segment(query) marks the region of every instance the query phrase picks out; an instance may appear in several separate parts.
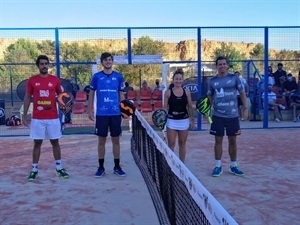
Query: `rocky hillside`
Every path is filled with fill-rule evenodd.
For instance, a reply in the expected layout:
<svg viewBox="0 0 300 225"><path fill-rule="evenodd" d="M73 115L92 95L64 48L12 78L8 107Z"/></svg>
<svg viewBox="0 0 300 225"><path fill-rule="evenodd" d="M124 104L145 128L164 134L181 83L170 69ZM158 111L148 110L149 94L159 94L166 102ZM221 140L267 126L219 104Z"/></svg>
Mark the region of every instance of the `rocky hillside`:
<svg viewBox="0 0 300 225"><path fill-rule="evenodd" d="M173 60L197 60L197 42L194 40L185 40L178 43L171 43L165 42L164 44L166 52L163 55L164 60L172 61ZM89 40L77 42L81 45L87 44L92 46L96 46L111 52L116 52L123 51L127 50L127 39L116 40L100 39L95 40ZM222 42L217 41L203 40L202 43L202 60L205 61L213 60L214 53L215 49L221 47ZM239 43L231 42L232 46L245 55L246 59L250 59L250 52L252 51L256 44L250 43ZM14 43L18 39L0 39L0 60L3 59L4 52L8 46ZM270 55L271 57L275 55L277 51L270 49ZM133 39L132 43L134 44L137 43L138 39ZM71 41L69 43L76 42L78 41Z"/></svg>

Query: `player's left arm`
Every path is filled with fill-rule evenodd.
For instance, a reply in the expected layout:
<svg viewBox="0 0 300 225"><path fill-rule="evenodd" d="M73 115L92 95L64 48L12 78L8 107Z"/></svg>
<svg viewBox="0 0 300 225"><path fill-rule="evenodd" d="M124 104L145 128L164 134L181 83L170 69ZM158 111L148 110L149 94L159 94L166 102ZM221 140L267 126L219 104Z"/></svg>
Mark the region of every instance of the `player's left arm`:
<svg viewBox="0 0 300 225"><path fill-rule="evenodd" d="M192 127L191 125L192 129L194 125L194 118L193 111L192 102L190 90L186 89L185 90L186 94L188 103L187 104L188 111L191 122Z"/></svg>

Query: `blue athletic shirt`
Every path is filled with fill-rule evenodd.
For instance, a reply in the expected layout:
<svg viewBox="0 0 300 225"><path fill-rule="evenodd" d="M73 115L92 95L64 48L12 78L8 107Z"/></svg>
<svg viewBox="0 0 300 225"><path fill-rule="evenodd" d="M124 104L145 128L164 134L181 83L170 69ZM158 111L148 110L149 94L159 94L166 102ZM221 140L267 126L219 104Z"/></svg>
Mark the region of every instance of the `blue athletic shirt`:
<svg viewBox="0 0 300 225"><path fill-rule="evenodd" d="M99 116L106 116L119 115L121 114L120 110L120 106L119 91L123 91L124 87L123 85L124 83L124 79L122 74L115 71L114 71L110 74L105 74L103 70L99 72L94 74L91 81L90 86L91 90L94 90L96 94L97 100L97 106L96 115Z"/></svg>

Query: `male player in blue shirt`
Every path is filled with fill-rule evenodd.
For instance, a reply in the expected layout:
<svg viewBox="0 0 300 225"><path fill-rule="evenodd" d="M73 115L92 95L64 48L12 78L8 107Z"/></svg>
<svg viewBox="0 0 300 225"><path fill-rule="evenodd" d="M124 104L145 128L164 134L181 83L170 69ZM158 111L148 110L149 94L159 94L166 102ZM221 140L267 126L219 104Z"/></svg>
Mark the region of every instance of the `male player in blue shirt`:
<svg viewBox="0 0 300 225"><path fill-rule="evenodd" d="M101 54L101 65L103 66L103 70L93 75L90 85L90 91L88 105L88 116L90 120L94 121L94 97L96 92L97 103L96 108L96 118L95 133L98 137L98 148L99 166L97 171L94 176L98 178L105 174L104 161L106 140L109 128L113 147L114 163L114 174L121 176L125 176L125 172L120 168L120 136L122 131L121 128L121 119L120 102L125 98L123 93L124 85L124 79L122 74L112 70L113 62L113 57L111 53L105 52Z"/></svg>

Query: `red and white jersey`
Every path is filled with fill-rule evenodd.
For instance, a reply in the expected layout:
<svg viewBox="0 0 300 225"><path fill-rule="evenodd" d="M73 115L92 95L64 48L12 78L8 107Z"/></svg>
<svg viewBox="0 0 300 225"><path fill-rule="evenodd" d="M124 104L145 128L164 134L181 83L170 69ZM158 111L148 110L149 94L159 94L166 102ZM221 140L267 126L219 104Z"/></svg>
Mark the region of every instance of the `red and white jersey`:
<svg viewBox="0 0 300 225"><path fill-rule="evenodd" d="M27 85L26 93L33 96L33 113L32 118L37 119L54 119L58 118L58 113L56 103L56 95L62 92L61 86L59 78L54 75L50 74L49 73L47 77L43 77L39 74L29 78Z"/></svg>

